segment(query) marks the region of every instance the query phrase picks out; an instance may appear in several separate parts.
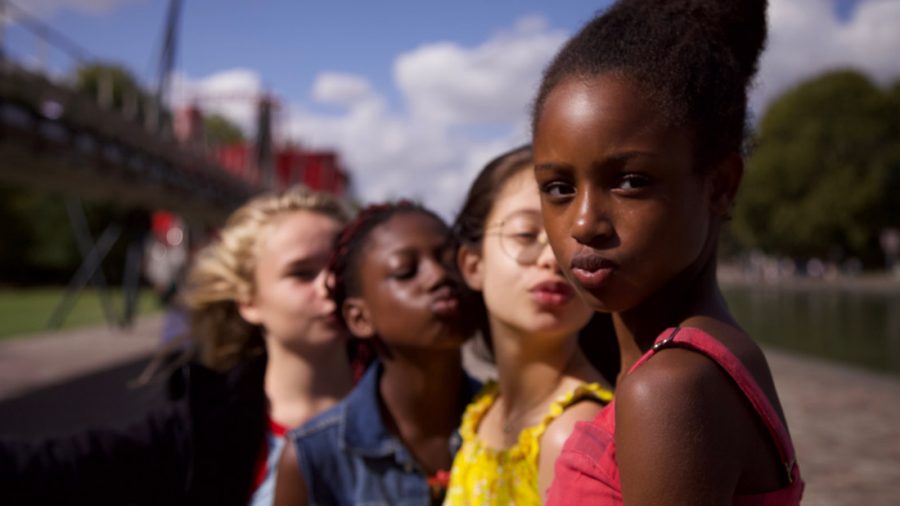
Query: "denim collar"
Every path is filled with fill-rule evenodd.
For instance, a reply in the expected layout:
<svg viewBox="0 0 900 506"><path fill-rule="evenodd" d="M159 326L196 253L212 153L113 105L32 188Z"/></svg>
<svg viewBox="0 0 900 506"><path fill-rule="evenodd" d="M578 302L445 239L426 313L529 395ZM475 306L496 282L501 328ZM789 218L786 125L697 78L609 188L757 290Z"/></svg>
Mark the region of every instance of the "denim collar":
<svg viewBox="0 0 900 506"><path fill-rule="evenodd" d="M382 368L381 363L376 360L368 369L356 386L347 397L342 418L340 439L347 448L363 456L372 457L386 457L400 449L402 445L384 424L379 403L380 396L378 386Z"/></svg>
<svg viewBox="0 0 900 506"><path fill-rule="evenodd" d="M394 453L396 459L402 463L411 462L412 457L401 441L387 428L381 415L379 386L379 381L383 368L382 364L377 359L369 368L346 399L341 424L340 440L345 447L361 456L370 457L387 457ZM480 384L464 373L465 386L463 392L465 406L480 389Z"/></svg>

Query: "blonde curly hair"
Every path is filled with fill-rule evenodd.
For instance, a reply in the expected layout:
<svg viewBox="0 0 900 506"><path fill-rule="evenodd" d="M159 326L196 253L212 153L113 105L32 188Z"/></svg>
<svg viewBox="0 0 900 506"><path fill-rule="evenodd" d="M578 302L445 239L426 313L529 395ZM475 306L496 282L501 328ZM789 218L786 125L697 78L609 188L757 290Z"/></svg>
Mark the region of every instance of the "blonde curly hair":
<svg viewBox="0 0 900 506"><path fill-rule="evenodd" d="M255 292L255 273L260 239L266 229L279 217L291 212L306 211L318 213L333 218L343 225L351 219L353 211L350 205L342 199L331 194L315 191L298 185L277 193L270 193L257 196L231 214L216 240L199 251L187 275L187 283L182 299L191 314L191 337L195 342L200 361L213 369L225 370L252 356L262 353L264 349L262 328L245 321L238 313L238 303L249 299Z"/></svg>

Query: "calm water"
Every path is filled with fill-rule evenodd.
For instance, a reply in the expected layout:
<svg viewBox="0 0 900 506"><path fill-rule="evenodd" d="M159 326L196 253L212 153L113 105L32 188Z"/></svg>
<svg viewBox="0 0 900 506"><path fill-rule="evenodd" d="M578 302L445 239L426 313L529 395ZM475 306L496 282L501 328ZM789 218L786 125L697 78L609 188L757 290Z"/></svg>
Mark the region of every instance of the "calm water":
<svg viewBox="0 0 900 506"><path fill-rule="evenodd" d="M900 290L873 290L843 289L829 286L792 288L763 286L723 286L723 291L736 318L754 338L763 343L790 350L900 375Z"/></svg>

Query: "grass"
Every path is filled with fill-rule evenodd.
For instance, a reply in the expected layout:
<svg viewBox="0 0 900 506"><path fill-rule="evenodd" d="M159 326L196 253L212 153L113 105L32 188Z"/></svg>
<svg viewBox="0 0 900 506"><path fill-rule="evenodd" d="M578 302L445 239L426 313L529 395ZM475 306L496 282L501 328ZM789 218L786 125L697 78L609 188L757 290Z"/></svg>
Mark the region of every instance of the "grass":
<svg viewBox="0 0 900 506"><path fill-rule="evenodd" d="M48 323L54 312L63 299L64 288L36 288L22 289L0 288L0 340L50 331ZM105 324L106 320L101 302L97 290L86 289L79 293L73 305L58 330L70 329L79 327ZM162 310L151 290L143 289L138 300L138 315L150 314ZM124 302L121 289L114 289L110 291L111 304L116 318L120 318Z"/></svg>

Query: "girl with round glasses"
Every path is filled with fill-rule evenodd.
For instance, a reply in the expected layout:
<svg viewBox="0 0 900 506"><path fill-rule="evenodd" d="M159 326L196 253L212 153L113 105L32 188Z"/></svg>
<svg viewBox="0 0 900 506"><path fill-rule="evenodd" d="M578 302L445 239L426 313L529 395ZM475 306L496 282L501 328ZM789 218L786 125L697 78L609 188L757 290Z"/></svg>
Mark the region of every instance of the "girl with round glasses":
<svg viewBox="0 0 900 506"><path fill-rule="evenodd" d="M576 421L591 420L612 397L608 385L578 346L578 333L591 319L592 313L562 276L543 229L538 190L533 176L530 145L503 154L487 165L474 181L454 226L461 243L457 259L468 285L482 294L486 312L483 330L492 346L498 373L498 382L490 382L465 412L460 432L464 441L452 468L446 504L540 504L553 476L553 463Z"/></svg>

